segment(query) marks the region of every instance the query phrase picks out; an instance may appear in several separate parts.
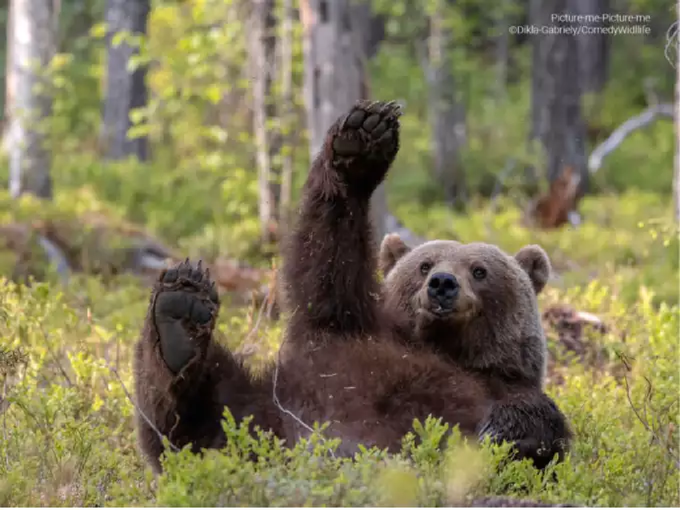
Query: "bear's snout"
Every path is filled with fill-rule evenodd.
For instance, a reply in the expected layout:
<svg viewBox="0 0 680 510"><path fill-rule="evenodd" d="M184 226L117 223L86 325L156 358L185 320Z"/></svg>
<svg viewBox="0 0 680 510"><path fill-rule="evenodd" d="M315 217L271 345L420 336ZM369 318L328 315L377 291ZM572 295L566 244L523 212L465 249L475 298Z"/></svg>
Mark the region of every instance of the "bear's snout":
<svg viewBox="0 0 680 510"><path fill-rule="evenodd" d="M460 286L455 276L449 273L439 272L432 275L428 282L427 294L429 298L437 303L442 309L449 310L453 307L453 304L459 293Z"/></svg>

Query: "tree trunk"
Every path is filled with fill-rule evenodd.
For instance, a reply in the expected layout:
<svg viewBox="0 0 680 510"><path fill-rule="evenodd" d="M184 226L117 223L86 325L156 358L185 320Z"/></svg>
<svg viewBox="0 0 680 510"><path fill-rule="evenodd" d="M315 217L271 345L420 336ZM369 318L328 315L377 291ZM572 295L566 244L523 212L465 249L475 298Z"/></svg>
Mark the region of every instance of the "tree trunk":
<svg viewBox="0 0 680 510"><path fill-rule="evenodd" d="M10 143L9 133L11 125L10 121L11 115L10 109L14 101L14 97L16 86L17 75L14 69L12 58L14 52L13 43L14 36L13 13L14 9L8 5L8 13L6 23L7 28L6 33L6 60L5 71L4 112L2 139L2 152L9 152L10 147Z"/></svg>
<svg viewBox="0 0 680 510"><path fill-rule="evenodd" d="M675 215L676 221L680 222L680 0L678 0L676 7L677 18L676 23L677 24L674 43L676 50L675 58L676 66L675 103L675 137L676 141L674 177L673 188L674 195Z"/></svg>
<svg viewBox="0 0 680 510"><path fill-rule="evenodd" d="M43 76L54 54L54 42L56 21L52 0L12 0L10 7L12 20L9 39L11 69L8 73L7 111L9 116L9 122L7 146L9 153L10 179L9 183L11 195L15 197L27 192L43 198L52 198L52 183L50 175L50 157L49 148L45 146L47 138L44 123L50 115L51 107L51 94L49 85Z"/></svg>
<svg viewBox="0 0 680 510"><path fill-rule="evenodd" d="M451 53L451 30L445 25L444 0L438 0L438 5L430 19L430 30L426 71L429 93L429 112L432 135L432 149L435 177L443 188L446 200L450 205L459 206L464 204L464 176L460 161L460 148L465 144L465 112L463 106L456 96L457 88L452 68Z"/></svg>
<svg viewBox="0 0 680 510"><path fill-rule="evenodd" d="M578 75L581 80L582 93L599 93L604 89L608 77L609 63L610 35L603 33L584 33L575 37L578 45L579 71ZM574 5L574 13L582 15L594 15L601 16L611 12L611 0L571 0ZM607 24L603 21L582 22L582 26L592 28L604 28Z"/></svg>
<svg viewBox="0 0 680 510"><path fill-rule="evenodd" d="M494 20L495 42L496 78L496 85L493 91L497 96L498 99L505 97L506 93L508 76L508 70L510 55L509 18L509 10L510 4L509 0L501 0L493 11Z"/></svg>
<svg viewBox="0 0 680 510"><path fill-rule="evenodd" d="M321 149L326 131L335 120L351 107L357 100L367 98L368 94L365 73L366 48L362 47L367 38L361 33L367 18L366 13L370 14L367 4L348 0L301 0L300 9L304 32L303 48L305 63L305 101L307 112L307 126L310 139L310 154L313 159ZM385 183L375 191L371 204L376 242L382 238L387 230L387 217Z"/></svg>
<svg viewBox="0 0 680 510"><path fill-rule="evenodd" d="M529 137L530 146L539 141L544 129L545 122L543 115L545 110L542 106L544 102L543 95L543 77L546 48L542 43L540 35L532 35L531 39L532 61L531 84L531 123ZM542 0L530 0L529 9L529 22L531 26L539 26L550 14L549 5L547 13L545 4L549 3ZM532 194L539 188L538 184L540 177L540 172L535 166L529 165L526 169L525 178L528 192Z"/></svg>
<svg viewBox="0 0 680 510"><path fill-rule="evenodd" d="M531 139L539 141L545 153L546 161L546 173L549 183L555 181L567 168L571 168L570 174L579 180L578 184L577 201L587 189L588 174L586 162L585 141L585 128L581 112L581 88L579 78L579 49L576 37L562 33L533 35L532 104L532 120ZM561 25L551 20L551 14L574 12L572 0L532 0L532 13L535 17L534 25L538 26Z"/></svg>
<svg viewBox="0 0 680 510"><path fill-rule="evenodd" d="M280 189L278 165L275 160L278 152L278 138L269 125L276 115L276 111L272 89L275 80L276 58L276 38L275 33L276 21L274 16L275 0L255 0L252 2L251 49L253 80L253 102L254 126L257 149L259 200L258 206L261 229L261 238L263 243L269 243L273 241L277 217Z"/></svg>
<svg viewBox="0 0 680 510"><path fill-rule="evenodd" d="M115 34L119 32L125 32L129 35L146 35L148 17L150 9L150 0L107 0L106 10L107 30L107 52L108 56L105 100L102 131L102 141L105 155L108 159L115 160L122 159L134 155L141 161L148 160L148 142L145 136L130 138L127 133L132 125L130 118L131 110L145 106L147 101L147 89L145 84L146 70L145 66L138 66L132 73L128 69L129 60L139 51L126 43L114 44Z"/></svg>
<svg viewBox="0 0 680 510"><path fill-rule="evenodd" d="M290 206L292 195L293 164L292 153L292 135L294 127L293 80L292 66L293 62L293 32L295 13L292 0L283 0L283 9L281 26L282 30L280 47L281 47L281 116L282 133L281 140L282 145L281 164L281 182L279 212L279 227L282 234L287 231L289 222Z"/></svg>

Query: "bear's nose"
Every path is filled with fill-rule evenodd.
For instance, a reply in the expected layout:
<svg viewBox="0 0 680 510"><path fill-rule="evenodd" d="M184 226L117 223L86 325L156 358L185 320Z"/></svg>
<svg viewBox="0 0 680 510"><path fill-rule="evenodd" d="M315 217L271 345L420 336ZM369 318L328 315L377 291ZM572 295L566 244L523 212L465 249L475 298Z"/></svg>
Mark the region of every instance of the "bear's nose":
<svg viewBox="0 0 680 510"><path fill-rule="evenodd" d="M447 273L443 273L439 272L432 275L428 283L428 294L430 298L434 298L440 301L445 301L453 299L458 294L459 284L454 275Z"/></svg>

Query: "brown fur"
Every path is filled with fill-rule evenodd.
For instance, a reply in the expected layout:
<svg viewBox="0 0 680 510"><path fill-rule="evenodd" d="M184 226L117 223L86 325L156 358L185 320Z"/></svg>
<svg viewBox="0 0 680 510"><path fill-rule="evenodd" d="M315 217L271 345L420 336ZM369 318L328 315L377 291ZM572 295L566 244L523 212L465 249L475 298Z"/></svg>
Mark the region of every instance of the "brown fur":
<svg viewBox="0 0 680 510"><path fill-rule="evenodd" d="M508 256L495 246L482 243L463 244L453 241L430 241L410 251L396 235L389 235L383 242L381 252L401 253L401 258L381 267L385 277L385 306L391 310L399 310L410 341L432 345L440 352L471 369L487 372L493 371L501 376L540 387L545 373L546 344L535 295L541 291L547 281L550 269L549 262L543 250L536 246L525 247L515 258ZM427 296L427 280L436 273L452 274L461 286L451 314L441 316L432 313L433 302ZM488 274L479 282L471 275L474 268L483 268ZM419 269L425 261L432 267L423 274Z"/></svg>
<svg viewBox="0 0 680 510"><path fill-rule="evenodd" d="M485 389L473 378L430 353L415 354L394 339L393 318L382 310L380 304L381 288L376 278L377 266L370 223L369 204L371 194L383 179L398 149L397 109L378 103L373 106L361 105L330 129L324 148L313 164L303 194L298 225L290 240L284 260L283 273L285 304L290 316L282 353L281 392L285 397L284 406L306 423L330 421L329 434L343 437L344 452L353 453L358 443L398 450L404 434L410 430L414 418L424 419L431 413L459 426L465 433L473 434L488 405ZM306 434L305 429L293 420L286 419L286 437L296 438ZM366 132L361 125L370 125Z"/></svg>
<svg viewBox="0 0 680 510"><path fill-rule="evenodd" d="M160 472L160 456L164 449L158 432L167 438L174 447L181 448L191 442L194 453L204 448L220 448L226 443L221 424L224 409L227 405L237 422L250 415L254 416L253 425L279 432L280 421L271 399L271 380L265 377L257 378L248 372L241 362L215 340L213 331L219 307L219 299L207 272L193 268L186 262L163 272L153 290L149 309L141 337L136 346L134 363L135 387L138 407L137 418L138 440L142 451L156 472ZM197 320L199 312L206 312L210 320L202 324ZM170 368L178 363L178 355L183 366L178 370Z"/></svg>
<svg viewBox="0 0 680 510"><path fill-rule="evenodd" d="M165 272L154 292L145 329L137 348L136 379L140 411L179 448L192 441L194 450L223 445L224 439L220 424L222 406L227 405L237 420L252 413L255 425L272 430L291 445L308 434L307 426L317 422L331 422L326 434L342 438L341 455L355 454L359 444L399 450L403 435L411 429L413 419L435 415L474 437L490 420L500 437L505 433L496 423L512 413L512 404L505 397L500 408L495 404L497 391L475 372L432 350L415 348L402 340L403 311L383 306L382 289L376 278L377 268L369 217L369 197L385 176L399 148L399 108L391 103L360 103L330 128L323 149L312 165L303 193L298 223L290 237L284 257L281 294L288 321L276 379L270 371L260 380L245 372L241 363L211 338L219 303L206 274L186 264ZM162 448L154 431L139 413L140 443L156 469ZM275 393L282 408L273 404Z"/></svg>
<svg viewBox="0 0 680 510"><path fill-rule="evenodd" d="M546 369L547 349L536 297L545 286L550 274L550 262L544 251L538 246L526 246L512 258L495 246L482 243L462 244L455 241L432 241L410 250L397 235L391 234L384 239L381 248L381 269L385 277L385 308L398 312L402 342L433 349L444 358L478 375L485 383L496 403L494 410L503 410L500 415L505 423L488 423L481 429L494 435L500 426L506 439L519 439L523 435L532 437L531 446L537 441L547 443L542 460L529 453L537 464L544 465L556 453L563 455L571 434L564 418L555 405L543 392ZM450 304L451 309L442 310L439 302L428 295L430 281L448 274L458 283L457 295ZM484 276L477 280L473 275L476 269L484 270Z"/></svg>

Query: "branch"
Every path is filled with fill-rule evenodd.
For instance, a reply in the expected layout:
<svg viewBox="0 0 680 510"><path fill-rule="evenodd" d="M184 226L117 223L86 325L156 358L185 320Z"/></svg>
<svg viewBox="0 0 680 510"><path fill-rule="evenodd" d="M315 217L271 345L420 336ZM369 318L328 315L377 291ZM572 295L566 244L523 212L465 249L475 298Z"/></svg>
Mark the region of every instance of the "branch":
<svg viewBox="0 0 680 510"><path fill-rule="evenodd" d="M673 105L669 103L661 103L648 108L643 112L629 119L621 125L601 144L592 151L588 161L588 168L591 174L593 174L600 169L603 159L620 145L625 139L629 135L634 131L643 128L655 120L659 116L661 116L673 118Z"/></svg>
<svg viewBox="0 0 680 510"><path fill-rule="evenodd" d="M649 379L645 375L643 378L646 384L646 388L642 414L633 402L630 385L628 379L628 375L624 372L623 377L625 385L627 400L631 409L638 420L648 432L656 442L660 445L672 464L676 469L680 470L680 459L674 450L672 445L661 437L658 429L662 426L653 427L646 418L647 414L647 407L651 408L653 412L657 411L651 407L652 396L654 389ZM622 361L627 373L631 370L628 360L621 353L617 353L620 360ZM676 404L678 400L674 400L669 408ZM662 422L659 418L658 422Z"/></svg>
<svg viewBox="0 0 680 510"><path fill-rule="evenodd" d="M312 434L316 431L309 425L287 408L283 407L277 395L277 389L279 369L281 353L283 347L287 340L285 336L278 352L275 367L275 371L273 377L272 400L276 407L282 412L293 418L297 423ZM329 448L328 451L332 459L336 459L333 449Z"/></svg>
<svg viewBox="0 0 680 510"><path fill-rule="evenodd" d="M56 354L52 348L50 340L49 335L41 323L40 328L42 333L45 345L48 352L57 366L62 375L66 381L69 387L73 387L73 384L71 380Z"/></svg>
<svg viewBox="0 0 680 510"><path fill-rule="evenodd" d="M117 369L110 365L105 356L103 361L108 370L112 373L120 385L126 397L142 418L158 437L160 440L167 439L170 449L174 452L178 452L181 450L171 442L168 437L164 436L154 424L141 409L137 404L135 400L130 393L121 378Z"/></svg>

